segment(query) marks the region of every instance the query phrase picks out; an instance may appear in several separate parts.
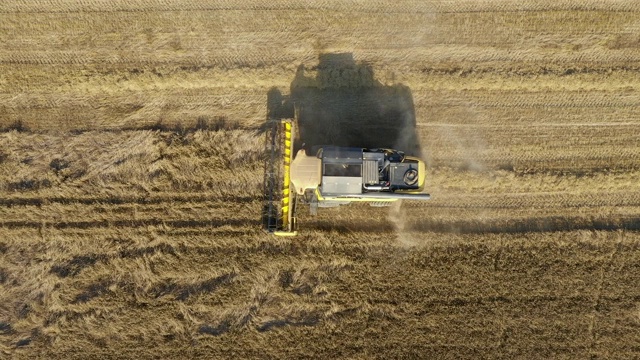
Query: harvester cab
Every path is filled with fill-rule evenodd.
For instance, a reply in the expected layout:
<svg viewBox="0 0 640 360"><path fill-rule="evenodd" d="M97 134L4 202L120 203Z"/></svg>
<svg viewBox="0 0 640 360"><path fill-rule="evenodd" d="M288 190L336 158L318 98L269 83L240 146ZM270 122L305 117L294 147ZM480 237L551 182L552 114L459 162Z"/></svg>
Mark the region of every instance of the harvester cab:
<svg viewBox="0 0 640 360"><path fill-rule="evenodd" d="M370 149L353 147L317 146L309 150L302 148L294 152L296 125L294 119L271 120L268 125L265 153L267 157L264 182L265 202L263 223L265 230L276 235L289 236L297 234L295 213L298 205L305 203L309 205L311 214L316 214L317 208L340 206L354 201L369 202L371 206L386 206L393 202L401 199L416 200L429 200L431 195L424 193L426 166L421 159L406 155L401 151L390 149Z"/></svg>

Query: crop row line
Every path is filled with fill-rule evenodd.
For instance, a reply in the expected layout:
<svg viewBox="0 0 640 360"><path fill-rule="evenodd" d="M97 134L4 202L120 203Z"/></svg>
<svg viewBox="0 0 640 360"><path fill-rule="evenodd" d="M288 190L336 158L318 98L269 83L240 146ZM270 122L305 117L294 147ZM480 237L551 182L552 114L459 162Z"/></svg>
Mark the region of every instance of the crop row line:
<svg viewBox="0 0 640 360"><path fill-rule="evenodd" d="M546 0L540 1L503 1L499 2L489 1L444 1L434 2L414 1L391 2L380 0L368 0L365 7L362 2L357 0L338 1L332 0L324 0L301 4L298 0L278 0L267 2L257 0L240 2L233 0L199 1L195 0L175 2L164 0L142 0L134 2L85 0L69 1L56 0L40 1L36 4L31 2L22 0L9 2L0 6L0 13L29 12L141 12L192 11L246 10L263 11L319 10L347 12L356 10L360 12L445 13L457 13L536 12L566 10L579 11L638 11L638 5L633 2L606 2L592 0L582 1L578 4L574 2Z"/></svg>
<svg viewBox="0 0 640 360"><path fill-rule="evenodd" d="M260 225L260 219L236 219L232 218L224 219L198 220L166 220L159 218L151 218L147 219L109 220L73 221L56 222L38 221L6 221L0 222L0 228L49 228L62 229L75 228L80 229L103 228L111 228L115 227L122 228L130 228L152 226L166 226L172 228L193 228L197 227L201 228L205 227L212 228L226 226L243 226L256 227Z"/></svg>
<svg viewBox="0 0 640 360"><path fill-rule="evenodd" d="M305 224L305 228L323 231L335 231L339 233L350 234L355 232L370 233L392 233L399 230L403 231L423 233L487 234L511 234L549 232L562 232L580 230L612 231L623 230L635 231L640 230L640 216L592 217L570 216L539 216L523 218L503 219L457 219L449 220L429 218L423 218L405 221L401 229L390 222L356 222L340 220L323 220Z"/></svg>
<svg viewBox="0 0 640 360"><path fill-rule="evenodd" d="M151 204L174 203L194 203L217 202L250 203L259 199L254 196L242 195L212 195L200 194L186 195L157 196L150 197L132 196L87 197L60 196L58 197L12 197L0 198L0 206L10 207L13 206L41 206L53 203L62 204L81 204L85 205L102 204L114 205L131 204L139 204L146 205Z"/></svg>

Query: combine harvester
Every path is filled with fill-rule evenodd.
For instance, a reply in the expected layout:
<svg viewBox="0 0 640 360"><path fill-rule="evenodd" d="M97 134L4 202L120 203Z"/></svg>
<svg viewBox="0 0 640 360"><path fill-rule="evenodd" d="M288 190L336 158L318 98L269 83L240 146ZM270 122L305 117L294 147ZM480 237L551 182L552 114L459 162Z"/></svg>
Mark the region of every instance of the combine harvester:
<svg viewBox="0 0 640 360"><path fill-rule="evenodd" d="M371 206L388 206L392 202L402 199L417 200L429 200L431 195L423 193L424 188L426 168L423 161L415 157L407 156L401 151L390 149L372 149L348 147L325 146L317 147L308 152L303 148L294 153L296 123L294 119L268 120L266 147L267 158L265 169L264 185L265 199L263 226L266 231L281 236L292 236L297 234L296 214L297 206L304 203L309 204L311 214L315 215L318 207L335 207L355 201L369 202Z"/></svg>

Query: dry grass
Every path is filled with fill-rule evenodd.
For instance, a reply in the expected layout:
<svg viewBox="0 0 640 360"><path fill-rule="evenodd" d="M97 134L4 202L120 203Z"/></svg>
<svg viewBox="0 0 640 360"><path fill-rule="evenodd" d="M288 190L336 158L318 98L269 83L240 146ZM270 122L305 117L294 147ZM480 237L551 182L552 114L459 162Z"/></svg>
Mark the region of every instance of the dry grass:
<svg viewBox="0 0 640 360"><path fill-rule="evenodd" d="M36 358L634 358L639 356L640 322L640 187L638 37L640 7L633 1L372 1L367 3L326 0L303 6L293 1L178 1L89 1L5 2L0 5L0 234L0 358ZM286 94L302 82L334 90L354 80L347 71L318 68L319 54L350 52L382 95L402 90L403 94L376 103L380 114L397 99L417 125L410 129L429 164L428 187L434 199L427 203L405 202L386 210L355 204L310 215L302 207L299 237L273 238L260 231L263 134L259 131L267 112L267 94L274 89ZM295 75L302 64L305 78Z"/></svg>

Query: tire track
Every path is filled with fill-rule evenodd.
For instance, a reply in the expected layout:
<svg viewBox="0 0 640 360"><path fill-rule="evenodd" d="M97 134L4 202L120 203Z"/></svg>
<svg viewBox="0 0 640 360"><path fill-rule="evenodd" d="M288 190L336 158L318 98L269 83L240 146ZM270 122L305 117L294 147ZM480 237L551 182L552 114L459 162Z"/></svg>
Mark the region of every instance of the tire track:
<svg viewBox="0 0 640 360"><path fill-rule="evenodd" d="M636 207L640 208L640 192L618 191L620 192L591 193L550 192L546 193L493 193L461 195L448 193L440 195L427 202L411 201L405 201L402 206L413 209L445 208L458 209L545 209L568 208L599 208L607 206L612 207Z"/></svg>
<svg viewBox="0 0 640 360"><path fill-rule="evenodd" d="M125 65L132 67L144 65L167 66L173 65L198 66L213 66L225 69L248 68L258 68L299 63L313 63L317 57L317 51L310 49L274 54L271 48L264 48L260 51L255 51L256 47L252 47L252 51L232 50L224 51L225 55L174 54L169 51L132 57L131 52L114 52L96 53L62 52L39 54L15 52L0 54L0 64L11 65ZM586 68L588 63L592 67L608 69L615 67L621 67L639 60L637 52L630 50L623 50L613 53L607 52L593 53L586 57L579 54L574 55L558 54L551 58L529 54L523 51L486 50L475 53L467 51L455 50L440 46L430 51L412 48L405 48L394 51L378 50L362 50L358 52L358 59L372 62L406 64L412 67L424 66L425 58L429 63L440 64L463 63L470 64L472 68L485 66L489 63L502 68L515 65L528 66L532 63L547 64L562 64L570 63ZM222 48L212 49L215 53L222 53Z"/></svg>
<svg viewBox="0 0 640 360"><path fill-rule="evenodd" d="M518 131L523 131L520 129L530 129L531 127L542 128L548 127L555 130L555 128L572 127L578 127L582 128L587 127L637 127L640 123L636 122L621 122L599 123L550 123L540 122L536 123L534 122L526 124L503 124L499 125L493 124L468 124L460 123L462 124L440 123L427 123L423 122L415 125L422 127L436 128L440 127L461 128L474 128L489 129L485 131L503 130L506 128L512 128Z"/></svg>
<svg viewBox="0 0 640 360"><path fill-rule="evenodd" d="M640 214L631 216L605 217L561 216L538 216L518 219L514 218L506 219L433 219L429 218L409 219L404 222L403 232L427 233L480 234L514 234L564 232L580 230L615 231L621 230L640 231ZM367 233L395 233L396 225L390 222L358 222L342 220L326 221L312 222L305 224L305 229L332 232L336 232L340 234Z"/></svg>
<svg viewBox="0 0 640 360"><path fill-rule="evenodd" d="M462 96L455 92L447 90L432 91L428 90L423 92L434 94L423 99L419 105L437 108L473 107L474 109L511 108L533 109L544 108L613 108L640 107L640 99L636 96L621 89L615 89L616 97L611 96L612 91L594 90L586 92L570 91L556 90L535 91L475 90L469 90ZM557 86L562 86L561 82L557 82Z"/></svg>

